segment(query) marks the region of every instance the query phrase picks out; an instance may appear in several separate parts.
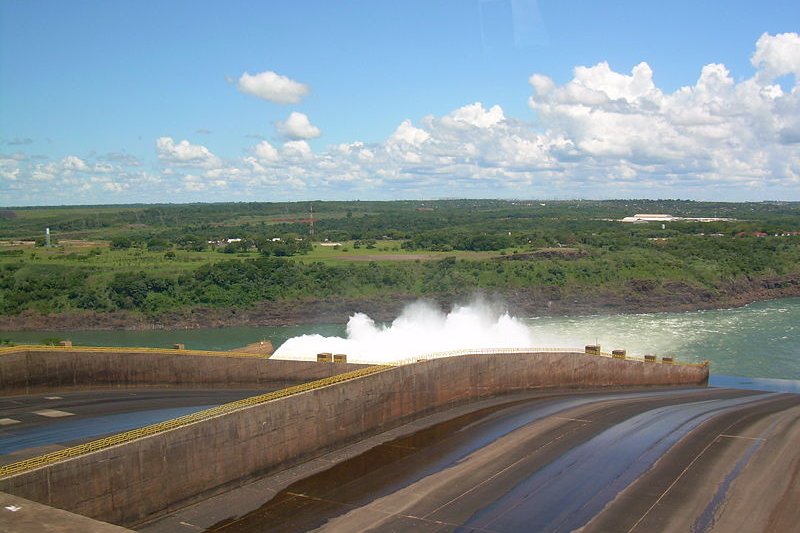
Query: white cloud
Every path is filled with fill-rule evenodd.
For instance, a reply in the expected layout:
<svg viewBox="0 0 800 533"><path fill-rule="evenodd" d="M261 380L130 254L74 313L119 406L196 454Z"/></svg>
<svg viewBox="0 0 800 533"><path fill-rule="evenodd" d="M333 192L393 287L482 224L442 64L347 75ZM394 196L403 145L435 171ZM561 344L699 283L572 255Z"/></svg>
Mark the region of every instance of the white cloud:
<svg viewBox="0 0 800 533"><path fill-rule="evenodd" d="M30 170L30 179L35 182L44 181L54 181L58 173L58 171L53 164L36 164Z"/></svg>
<svg viewBox="0 0 800 533"><path fill-rule="evenodd" d="M254 152L259 159L266 162L273 162L277 161L280 157L278 150L272 146L269 142L265 141L260 141L253 149Z"/></svg>
<svg viewBox="0 0 800 533"><path fill-rule="evenodd" d="M87 171L88 167L85 162L81 159L72 155L70 155L62 159L61 164L62 168L67 171Z"/></svg>
<svg viewBox="0 0 800 533"><path fill-rule="evenodd" d="M102 188L106 191L116 193L120 193L125 191L129 188L129 184L125 183L111 182L104 182Z"/></svg>
<svg viewBox="0 0 800 533"><path fill-rule="evenodd" d="M215 179L208 176L202 176L190 174L181 177L182 186L186 191L195 192L205 191L211 189L222 189L228 187L228 180L217 178Z"/></svg>
<svg viewBox="0 0 800 533"><path fill-rule="evenodd" d="M467 105L452 112L447 118L455 124L463 124L479 128L488 128L496 125L506 119L502 109L499 105L492 106L488 111L484 109L482 104L478 102L473 104Z"/></svg>
<svg viewBox="0 0 800 533"><path fill-rule="evenodd" d="M529 77L529 82L536 92L538 94L543 96L551 92L555 89L555 84L552 79L545 75L537 73L534 74Z"/></svg>
<svg viewBox="0 0 800 533"><path fill-rule="evenodd" d="M796 85L800 76L800 36L796 33L785 33L772 36L765 32L757 41L755 51L751 58L751 62L759 71L762 75L771 79L787 74L794 74Z"/></svg>
<svg viewBox="0 0 800 533"><path fill-rule="evenodd" d="M574 68L572 78L560 84L542 73L530 75L532 123L510 116L499 106L473 102L440 116L427 116L418 121L403 120L388 137L378 142L347 141L314 153L307 141L318 133L305 115L293 112L280 126L287 142L277 145L261 139L241 157L221 160L206 147L162 136L155 143L160 165L158 173L133 172L128 156L81 159L73 155L51 162L13 156L0 157L0 194L12 190L45 191L56 183L63 189L79 191L92 173L93 194L126 186L126 197L158 202L171 192L191 192L208 199L212 191L224 191L227 198L255 198L295 199L311 191L319 198L379 198L453 196L578 197L679 197L701 199L800 199L800 87L797 74L800 53L798 34L763 35L754 46L752 76L736 79L723 64L698 65L697 82L670 92L656 86L654 73L647 63L640 63L627 72L617 72L606 62Z"/></svg>
<svg viewBox="0 0 800 533"><path fill-rule="evenodd" d="M214 167L220 165L220 160L204 146L191 144L186 140L182 140L177 143L170 137L161 137L156 140L156 149L158 157L162 162L185 166L191 166Z"/></svg>
<svg viewBox="0 0 800 533"><path fill-rule="evenodd" d="M99 162L95 163L92 169L92 172L99 173L110 173L115 171L115 167L111 164L107 162Z"/></svg>
<svg viewBox="0 0 800 533"><path fill-rule="evenodd" d="M404 120L398 127L389 139L389 142L395 144L403 144L413 146L419 146L431 138L430 133L422 129L417 128L413 126L410 120Z"/></svg>
<svg viewBox="0 0 800 533"><path fill-rule="evenodd" d="M284 104L293 103L299 103L310 91L308 86L291 79L285 76L280 75L272 71L266 71L252 75L246 72L239 78L237 88L242 92L276 103Z"/></svg>
<svg viewBox="0 0 800 533"><path fill-rule="evenodd" d="M774 76L792 72L800 62L800 40L795 33L778 36L761 36L752 63L759 68L754 77L737 83L724 65L710 64L703 67L695 85L681 88L673 93L665 93L654 85L652 71L646 63L637 64L630 74L616 73L605 63L575 69L573 79L559 87L544 75L533 75L530 80L534 93L529 102L548 137L561 136L572 149L567 159L555 152L565 169L572 169L575 181L608 168L626 168L625 177L631 179L631 169L635 170L638 183L653 182L679 186L683 183L698 190L705 187L743 186L761 188L783 183L788 176L786 163L794 149L788 146L800 138L800 91L785 92L771 81Z"/></svg>
<svg viewBox="0 0 800 533"><path fill-rule="evenodd" d="M276 127L279 133L287 138L295 140L302 140L315 138L320 136L321 132L319 128L311 124L307 115L299 112L292 112L286 121L276 123Z"/></svg>
<svg viewBox="0 0 800 533"><path fill-rule="evenodd" d="M16 181L20 175L20 170L18 161L16 159L0 156L0 178L11 181Z"/></svg>
<svg viewBox="0 0 800 533"><path fill-rule="evenodd" d="M188 191L196 192L206 190L207 186L205 182L199 177L194 175L187 175L182 178L184 188Z"/></svg>
<svg viewBox="0 0 800 533"><path fill-rule="evenodd" d="M282 149L283 155L289 158L300 159L307 159L312 155L312 151L308 143L303 140L298 140L294 141L289 141L284 144Z"/></svg>

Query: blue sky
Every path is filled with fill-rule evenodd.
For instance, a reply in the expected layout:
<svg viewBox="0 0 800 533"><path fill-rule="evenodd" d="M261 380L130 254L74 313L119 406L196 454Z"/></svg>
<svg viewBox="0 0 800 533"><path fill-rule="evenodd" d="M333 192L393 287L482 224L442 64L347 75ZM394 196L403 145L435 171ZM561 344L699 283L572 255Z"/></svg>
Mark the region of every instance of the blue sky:
<svg viewBox="0 0 800 533"><path fill-rule="evenodd" d="M729 200L800 199L800 5L796 2L677 2L534 0L204 2L0 0L0 205L30 205L156 202L427 198L448 197L555 198L662 197Z"/></svg>

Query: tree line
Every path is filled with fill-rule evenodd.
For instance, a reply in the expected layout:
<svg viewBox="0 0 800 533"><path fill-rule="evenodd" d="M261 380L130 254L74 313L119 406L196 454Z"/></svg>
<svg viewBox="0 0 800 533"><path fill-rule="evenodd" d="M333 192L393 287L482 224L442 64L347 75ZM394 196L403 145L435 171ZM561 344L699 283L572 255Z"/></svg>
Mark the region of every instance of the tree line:
<svg viewBox="0 0 800 533"><path fill-rule="evenodd" d="M777 239L746 237L731 239L709 237L681 236L663 241L646 241L638 247L583 246L582 253L509 254L486 260L474 260L449 257L435 261L308 263L285 257L234 258L205 264L179 274L129 269L107 276L93 265L8 263L0 268L0 313L13 314L29 309L44 313L82 309L102 311L129 310L155 315L178 308L201 306L222 307L246 307L262 301L304 298L327 298L401 294L421 296L447 294L483 289L510 290L538 287L553 287L576 292L600 290L623 291L633 282L639 288L672 280L714 291L726 284L744 279L800 273L800 237Z"/></svg>

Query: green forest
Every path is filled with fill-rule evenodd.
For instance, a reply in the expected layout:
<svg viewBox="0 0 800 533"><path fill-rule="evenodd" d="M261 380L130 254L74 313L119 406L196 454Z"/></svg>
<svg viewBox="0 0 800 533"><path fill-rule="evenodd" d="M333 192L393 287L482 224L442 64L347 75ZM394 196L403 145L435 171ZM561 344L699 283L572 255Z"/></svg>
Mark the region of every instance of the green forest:
<svg viewBox="0 0 800 533"><path fill-rule="evenodd" d="M433 297L479 291L504 294L535 289L577 295L603 291L622 297L667 289L674 283L712 296L738 283L752 287L754 281L775 287L797 284L800 277L800 203L709 203L685 201L547 201L445 200L437 201L260 203L0 208L0 314L125 311L153 318L176 309L211 308L246 308L260 303L302 299L364 298L384 295ZM710 217L723 220L622 223L621 218L639 213L664 213L683 218ZM46 241L45 228L50 228L50 246Z"/></svg>

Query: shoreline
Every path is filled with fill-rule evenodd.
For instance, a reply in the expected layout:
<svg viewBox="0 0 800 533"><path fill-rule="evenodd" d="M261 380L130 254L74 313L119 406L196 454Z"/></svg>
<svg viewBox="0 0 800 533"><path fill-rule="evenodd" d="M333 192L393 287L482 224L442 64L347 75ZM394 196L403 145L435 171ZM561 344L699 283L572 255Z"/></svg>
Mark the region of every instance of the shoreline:
<svg viewBox="0 0 800 533"><path fill-rule="evenodd" d="M29 311L16 315L0 316L0 331L147 330L170 330L246 326L286 326L324 323L343 324L356 312L365 313L378 322L390 322L400 314L405 306L415 301L427 300L448 311L453 305L469 303L479 297L491 305L500 306L515 316L571 316L632 314L662 312L682 312L742 307L755 302L800 296L800 273L788 276L734 283L716 290L694 287L678 282L653 283L629 282L624 293L605 290L573 292L551 287L498 291L494 293L472 292L424 297L413 295L393 294L356 298L286 300L260 303L250 308L204 308L182 309L153 318L127 311L98 312L82 311L44 315Z"/></svg>

